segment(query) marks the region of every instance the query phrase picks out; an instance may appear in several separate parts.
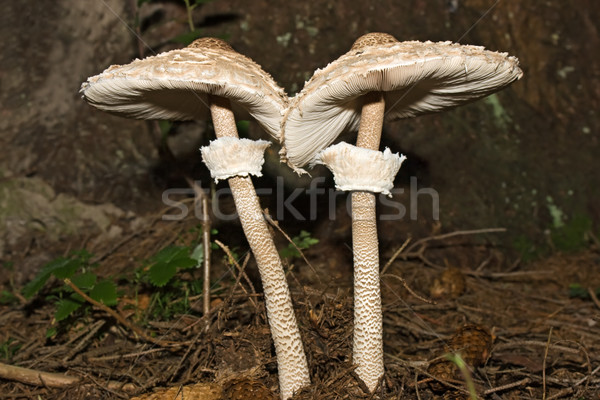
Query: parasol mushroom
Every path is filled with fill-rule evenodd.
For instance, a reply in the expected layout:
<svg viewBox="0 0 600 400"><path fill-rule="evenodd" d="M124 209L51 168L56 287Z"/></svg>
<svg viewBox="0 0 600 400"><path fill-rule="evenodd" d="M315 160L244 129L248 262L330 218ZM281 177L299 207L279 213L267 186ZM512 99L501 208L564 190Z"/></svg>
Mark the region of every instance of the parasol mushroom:
<svg viewBox="0 0 600 400"><path fill-rule="evenodd" d="M231 189L244 232L257 262L263 285L267 313L277 357L281 398L287 399L310 382L306 358L293 309L290 293L280 258L265 220L250 175L260 176L264 150L270 143L266 141L252 141L238 137L234 114L244 118L253 117L273 138L278 139L281 119L288 100L284 92L260 66L232 49L225 41L213 38L203 38L195 41L185 48L166 52L121 66L112 66L99 75L90 78L81 87L83 98L96 108L121 116L146 119L205 120L211 117L217 139L201 149L203 159L215 180L227 179Z"/></svg>
<svg viewBox="0 0 600 400"><path fill-rule="evenodd" d="M378 152L383 122L441 111L478 99L501 89L522 76L517 59L506 54L488 51L481 47L455 44L450 42L398 42L393 36L383 33L370 33L359 38L348 52L321 70L317 70L298 95L291 99L282 127L282 158L299 174L306 172L301 168L307 164L323 163L332 170L338 189L352 191L352 233L354 260L354 293L355 297L353 355L357 373L371 391L375 389L384 372L383 360L382 321L379 274L379 256L374 193L385 193L404 158L387 151L383 153ZM330 146L342 132L358 131L356 146ZM370 171L362 174L378 182L370 187L364 185L365 178L355 175L366 169Z"/></svg>

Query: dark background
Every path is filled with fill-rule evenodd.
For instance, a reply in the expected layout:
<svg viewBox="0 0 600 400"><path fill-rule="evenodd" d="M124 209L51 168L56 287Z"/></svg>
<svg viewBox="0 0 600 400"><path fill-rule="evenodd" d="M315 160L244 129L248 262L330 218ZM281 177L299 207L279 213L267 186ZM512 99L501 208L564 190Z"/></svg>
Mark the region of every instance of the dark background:
<svg viewBox="0 0 600 400"><path fill-rule="evenodd" d="M408 207L409 176L415 176L420 188L433 188L439 193L441 230L505 227L509 232L489 238L528 258L549 250L577 248L587 240L586 232L597 230L600 215L598 183L599 124L597 114L600 96L598 51L600 10L596 0L504 0L310 1L216 0L196 8L192 18L203 36L223 36L238 51L252 58L274 77L290 95L300 90L313 71L345 53L357 37L371 31L389 32L400 40L448 40L483 46L519 57L525 77L496 95L448 112L385 124L383 144L410 157L395 183L406 192L397 199ZM161 193L168 188L187 186L182 176L209 182L196 148L208 141L206 124L191 123L174 125L165 146L156 124L119 118L100 112L85 104L77 92L82 82L113 64L129 63L132 59L182 46L170 40L189 31L185 7L179 1L149 2L138 7L135 1L116 0L96 1L39 0L34 2L3 2L1 7L0 98L0 256L5 262L52 241L67 242L71 236L118 238L120 230L112 224L117 219L135 222L136 216L162 209ZM409 234L419 235L419 227L435 225L425 199L419 210L419 221L382 223L382 241L402 241ZM287 168L276 163L276 149L270 150L269 174L257 184L274 188L276 175L290 175ZM281 224L292 232L308 225L286 218ZM308 181L289 181L287 190Z"/></svg>

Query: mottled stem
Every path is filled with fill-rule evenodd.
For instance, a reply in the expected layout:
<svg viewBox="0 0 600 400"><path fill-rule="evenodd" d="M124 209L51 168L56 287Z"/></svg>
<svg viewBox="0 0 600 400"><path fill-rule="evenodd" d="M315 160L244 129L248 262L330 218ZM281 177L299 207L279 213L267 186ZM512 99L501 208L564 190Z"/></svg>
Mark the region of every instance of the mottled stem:
<svg viewBox="0 0 600 400"><path fill-rule="evenodd" d="M376 198L373 193L365 192L352 192L352 232L354 263L354 324L353 347L353 361L356 366L356 373L365 383L370 390L374 391L384 372L383 355L383 339L382 314L379 269L379 256L376 213ZM384 98L382 92L373 92L365 95L357 141L357 146L373 150L379 149L385 106Z"/></svg>
<svg viewBox="0 0 600 400"><path fill-rule="evenodd" d="M257 263L263 286L266 309L277 357L280 390L281 398L285 400L289 398L301 388L310 384L310 379L307 362L294 312L289 289L281 261L261 209L255 189L250 178L237 176L228 179L238 214L245 234ZM217 138L226 137L238 137L235 120L228 100L214 96L210 96L210 103L211 114Z"/></svg>

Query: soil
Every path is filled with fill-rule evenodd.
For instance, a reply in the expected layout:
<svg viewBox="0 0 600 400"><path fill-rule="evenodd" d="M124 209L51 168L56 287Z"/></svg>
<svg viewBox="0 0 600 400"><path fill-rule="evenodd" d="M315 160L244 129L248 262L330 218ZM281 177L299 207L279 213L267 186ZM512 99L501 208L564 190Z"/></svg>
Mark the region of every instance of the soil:
<svg viewBox="0 0 600 400"><path fill-rule="evenodd" d="M203 35L226 37L233 47L257 61L293 96L314 71L345 52L357 36L368 31L389 31L402 40L453 40L511 53L520 58L526 77L495 96L444 114L385 124L383 144L409 156L394 186L405 189L393 198L408 208L417 189L434 188L440 195L440 220L424 200L412 218L379 223L386 373L376 394L369 394L353 370L351 349L353 316L351 234L344 196L320 197L315 205L303 193L293 203L303 218L281 207L278 195L291 195L296 187L310 184L279 165L276 147L268 151L264 177L255 180L256 187L271 191L260 200L280 224L272 230L280 250L290 244L278 227L294 238L303 230L320 241L304 251L304 257L287 257L286 268L313 381L293 399L468 399L470 383L480 399L600 399L600 243L598 238L600 183L597 171L600 93L594 84L599 75L597 22L600 9L593 0L559 1L488 0L373 2L215 0L195 9L194 20ZM210 126L204 123L175 123L165 139L158 124L117 118L90 108L76 94L82 81L110 65L181 46L170 40L190 30L182 1L150 1L137 8L135 1L82 2L39 0L32 2L3 2L0 12L0 36L6 39L0 57L0 262L0 399L126 399L154 392L161 399L278 399L277 367L255 265L238 222L211 220L217 239L236 255L240 268L234 267L222 247L212 250L210 312L205 315L197 286L203 271L194 269L175 276L179 285L160 289L137 283L136 270L166 245L197 246L201 223L193 213L175 222L162 217L178 213L161 199L166 189L184 190L181 200L194 211L188 179L205 184L211 180L195 151L210 138ZM63 283L54 278L32 299L24 299L20 291L47 262L83 249L91 253L97 275L117 282L119 303L110 310L93 304L56 323L53 295ZM315 170L313 177L324 176L322 188L334 188L326 170ZM230 197L224 197L218 206L226 213L234 211ZM467 364L466 370L447 357L458 353ZM263 133L251 123L248 134L257 138ZM380 214L398 211L382 201Z"/></svg>
<svg viewBox="0 0 600 400"><path fill-rule="evenodd" d="M444 355L459 353L468 364L470 378L480 399L596 399L600 394L600 303L595 294L600 285L600 249L597 244L576 254L560 254L528 264L505 258L502 249L479 241L482 231L461 231L442 234L433 226L430 235L382 247L382 293L384 309L385 378L376 397L384 399L408 398L429 399L469 399L465 375ZM32 301L20 300L1 306L0 328L3 362L43 373L57 373L77 380L34 386L22 383L22 379L0 379L2 398L92 399L127 398L144 393L185 386L187 398L235 399L239 398L266 399L277 395L277 369L260 287L252 260L246 266L248 250L236 224L221 227L216 237L234 248L250 279L242 278L221 249L212 251L212 288L210 313L203 316L201 295L192 296L184 312L162 317L150 312L156 305L148 305L156 288L134 285L133 271L145 257L170 244L189 245L196 243L198 220L192 217L178 222L162 221L162 214L145 218L133 232L126 229L118 240L105 240L86 246L99 264L98 273L105 277L119 276L120 301L115 311L155 340L145 339L96 305L58 324L53 321L55 307L44 299L60 282L54 281ZM288 276L313 382L293 399L373 399L353 372L351 351L352 329L352 276L347 237L335 239L324 239L303 252L307 259L287 259ZM184 282L199 280L200 270L177 277ZM185 294L175 289L170 303L182 302ZM277 244L282 249L288 242L275 227ZM328 221L329 229L346 229L337 221ZM7 290L15 270L3 278ZM155 395L162 399L178 398L171 394ZM49 328L58 329L56 334L46 337ZM569 286L581 284L579 291Z"/></svg>

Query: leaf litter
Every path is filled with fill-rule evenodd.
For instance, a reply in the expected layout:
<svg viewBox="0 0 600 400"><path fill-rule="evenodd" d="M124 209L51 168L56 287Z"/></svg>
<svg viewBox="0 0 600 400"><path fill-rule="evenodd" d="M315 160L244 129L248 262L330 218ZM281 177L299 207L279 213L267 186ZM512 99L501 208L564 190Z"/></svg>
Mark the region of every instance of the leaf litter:
<svg viewBox="0 0 600 400"><path fill-rule="evenodd" d="M313 382L293 399L546 399L597 398L600 394L600 304L595 293L600 286L600 251L593 244L578 253L558 254L527 264L509 261L500 249L473 239L474 234L431 236L382 250L382 296L384 308L384 343L386 373L377 393L369 394L356 375L351 360L353 311L351 266L346 262L326 262L332 258L347 259L345 243L323 240L304 250L303 258L288 258L288 276ZM277 367L258 278L242 238L225 233L221 246L239 262L235 267L223 250L213 250L210 314L202 315L201 296L189 297L187 310L165 317L148 315L151 293L134 291L127 279L119 280L119 304L113 310L143 332L142 336L97 305L61 324L56 334L47 338L48 329L56 326L53 307L40 295L31 300L19 299L0 306L0 399L194 399L277 399ZM117 241L95 241L90 251L102 277L129 275L135 264L169 246L194 241L196 222L190 218L176 224L153 218L137 231L125 232ZM181 279L199 279L194 270L185 269ZM288 245L285 237L275 231L280 249Z"/></svg>

